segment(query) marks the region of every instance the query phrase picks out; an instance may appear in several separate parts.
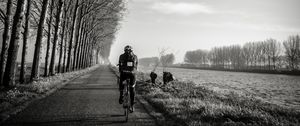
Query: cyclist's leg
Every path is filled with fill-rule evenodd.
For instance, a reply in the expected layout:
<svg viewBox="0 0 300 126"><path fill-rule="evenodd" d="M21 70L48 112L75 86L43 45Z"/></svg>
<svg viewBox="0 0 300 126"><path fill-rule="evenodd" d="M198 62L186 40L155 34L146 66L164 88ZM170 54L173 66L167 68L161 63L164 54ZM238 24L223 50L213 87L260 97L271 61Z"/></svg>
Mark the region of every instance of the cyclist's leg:
<svg viewBox="0 0 300 126"><path fill-rule="evenodd" d="M124 87L123 83L125 80L126 79L124 75L122 74L120 74L119 83L119 90L122 91L123 91Z"/></svg>
<svg viewBox="0 0 300 126"><path fill-rule="evenodd" d="M130 77L130 93L131 105L133 106L135 102L135 89L136 79L136 75L134 74L133 73Z"/></svg>
<svg viewBox="0 0 300 126"><path fill-rule="evenodd" d="M123 92L124 88L123 82L124 82L126 78L125 78L124 74L120 74L120 76L119 80L120 78L119 83L119 88L120 94L119 99L119 103L122 104L123 100L123 94L124 96Z"/></svg>

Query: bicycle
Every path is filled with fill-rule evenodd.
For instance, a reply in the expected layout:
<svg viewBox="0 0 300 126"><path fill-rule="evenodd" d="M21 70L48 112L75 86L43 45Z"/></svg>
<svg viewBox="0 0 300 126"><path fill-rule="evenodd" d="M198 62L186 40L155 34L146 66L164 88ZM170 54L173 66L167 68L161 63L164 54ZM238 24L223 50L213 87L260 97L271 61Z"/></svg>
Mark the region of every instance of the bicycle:
<svg viewBox="0 0 300 126"><path fill-rule="evenodd" d="M125 119L126 123L128 121L128 117L131 106L130 100L131 102L130 95L130 80L128 77L125 82L127 83L124 84L124 88L123 93L124 94L123 99L123 104Z"/></svg>

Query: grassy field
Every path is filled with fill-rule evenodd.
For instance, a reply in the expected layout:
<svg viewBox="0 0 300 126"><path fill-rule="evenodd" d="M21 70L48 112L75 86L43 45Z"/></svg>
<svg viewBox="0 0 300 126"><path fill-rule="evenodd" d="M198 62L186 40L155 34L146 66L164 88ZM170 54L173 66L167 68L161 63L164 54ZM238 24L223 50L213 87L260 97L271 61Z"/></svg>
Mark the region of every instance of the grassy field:
<svg viewBox="0 0 300 126"><path fill-rule="evenodd" d="M242 95L254 97L270 103L275 104L282 106L300 110L300 77L298 76L285 75L275 74L248 73L242 72L231 72L223 71L205 70L173 68L167 68L167 71L171 72L178 80L185 81L193 81L198 86L202 86L219 93L225 94L229 94L232 92ZM139 67L140 71L145 72L150 72L151 68ZM163 69L159 68L158 67L156 73L161 74Z"/></svg>
<svg viewBox="0 0 300 126"><path fill-rule="evenodd" d="M286 125L300 126L300 111L298 110L280 106L275 104L268 103L254 97L242 95L232 92L224 94L225 93L219 93L208 88L188 81L176 81L163 85L161 76L159 77L156 84L149 83L149 74L139 73L138 78L137 91L156 108L157 108L171 118L177 121L179 125L187 125L191 126L202 125L234 125L238 126L245 125L279 125L277 126Z"/></svg>

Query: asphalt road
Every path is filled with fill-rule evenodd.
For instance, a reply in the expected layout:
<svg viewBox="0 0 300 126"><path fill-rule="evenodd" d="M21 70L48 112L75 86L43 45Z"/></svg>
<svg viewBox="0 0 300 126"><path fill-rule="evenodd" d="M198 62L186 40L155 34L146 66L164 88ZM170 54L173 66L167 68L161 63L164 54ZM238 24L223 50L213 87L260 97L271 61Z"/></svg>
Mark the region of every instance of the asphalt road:
<svg viewBox="0 0 300 126"><path fill-rule="evenodd" d="M120 126L150 126L157 125L155 121L145 110L139 102L135 105L135 112L130 114L128 122L125 122L124 110L118 102L119 93L118 89L117 80L116 76L113 73L107 66L102 66L96 70L92 72L82 76L70 82L64 87L45 98L32 103L25 109L16 115L7 120L4 125L48 125L52 126L57 125L97 125Z"/></svg>

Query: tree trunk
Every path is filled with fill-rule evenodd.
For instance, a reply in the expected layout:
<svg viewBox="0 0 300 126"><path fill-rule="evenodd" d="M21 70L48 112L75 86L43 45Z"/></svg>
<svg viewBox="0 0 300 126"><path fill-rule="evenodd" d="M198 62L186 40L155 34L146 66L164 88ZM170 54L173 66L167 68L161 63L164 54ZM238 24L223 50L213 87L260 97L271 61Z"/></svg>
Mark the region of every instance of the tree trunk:
<svg viewBox="0 0 300 126"><path fill-rule="evenodd" d="M95 59L96 57L95 61L96 59L96 64L99 64L99 57L100 49L97 49L96 54L96 55Z"/></svg>
<svg viewBox="0 0 300 126"><path fill-rule="evenodd" d="M71 30L71 34L69 43L68 58L67 57L66 71L68 72L70 71L70 67L73 65L71 65L72 47L73 39L75 32L76 23L77 19L77 12L79 5L79 0L76 0L75 10L74 11L73 16L73 20Z"/></svg>
<svg viewBox="0 0 300 126"><path fill-rule="evenodd" d="M80 61L81 55L80 55L82 51L84 42L85 31L84 27L86 27L86 23L82 23L84 24L81 30L80 38L79 43L80 41L79 46L77 53L77 54L76 58L77 56L76 63L76 69L80 69Z"/></svg>
<svg viewBox="0 0 300 126"><path fill-rule="evenodd" d="M78 22L77 26L78 25L76 29L75 28L75 33L76 35L74 40L75 44L73 55L74 59L73 57L73 63L72 70L75 70L77 63L77 61L76 63L78 56L77 58L77 54L78 48L81 48L77 46L79 45L79 37L81 33L82 25L83 25L82 21L83 15L82 17L83 13L83 9L85 8L81 7L80 9L79 18L78 16L79 20Z"/></svg>
<svg viewBox="0 0 300 126"><path fill-rule="evenodd" d="M86 68L88 65L88 47L90 43L90 39L87 39L87 40L84 52L83 55L84 53L83 64L83 68Z"/></svg>
<svg viewBox="0 0 300 126"><path fill-rule="evenodd" d="M47 44L46 52L45 61L44 72L44 76L47 77L49 72L48 68L49 64L48 66L49 60L50 49L51 39L52 25L53 15L52 17L53 13L54 5L54 0L51 1L49 20L48 25L48 29Z"/></svg>
<svg viewBox="0 0 300 126"><path fill-rule="evenodd" d="M43 36L43 32L45 20L48 7L48 1L50 0L43 0L42 7L42 9L39 22L38 26L36 42L35 46L35 50L33 60L32 70L30 80L33 81L34 79L38 79L39 75L39 65L40 59L41 45Z"/></svg>
<svg viewBox="0 0 300 126"><path fill-rule="evenodd" d="M63 73L66 72L66 63L67 49L67 41L66 40L68 39L66 39L64 43L64 51L63 62L62 71ZM65 36L67 37L67 35Z"/></svg>
<svg viewBox="0 0 300 126"><path fill-rule="evenodd" d="M86 45L87 41L86 43L87 39L88 33L86 33L86 30L85 30L83 42L81 43L83 43L81 47L81 50L79 60L79 68L82 68L80 69L84 68L83 65L84 52L85 50Z"/></svg>
<svg viewBox="0 0 300 126"><path fill-rule="evenodd" d="M88 50L87 55L87 67L90 67L91 66L92 58L92 53L91 55L92 51L92 44L91 42L88 46L87 52ZM92 40L91 41L92 43Z"/></svg>
<svg viewBox="0 0 300 126"><path fill-rule="evenodd" d="M61 15L63 4L63 0L59 0L59 3L56 16L55 30L53 44L52 52L51 56L50 69L50 73L51 77L53 75L55 75L55 62L56 52L56 48L58 37L60 23L61 19Z"/></svg>
<svg viewBox="0 0 300 126"><path fill-rule="evenodd" d="M86 53L85 66L86 69L89 65L90 60L89 59L89 45L90 47L89 43L87 46Z"/></svg>
<svg viewBox="0 0 300 126"><path fill-rule="evenodd" d="M8 0L7 2L6 11L6 16L4 24L3 39L2 43L2 47L0 61L0 85L1 87L3 85L2 81L3 83L3 78L6 62L7 57L7 53L9 38L10 37L9 34L11 16L12 0Z"/></svg>
<svg viewBox="0 0 300 126"><path fill-rule="evenodd" d="M64 45L63 47L64 43L65 31L66 27L67 13L64 13L63 23L62 28L61 40L60 51L59 57L58 68L58 73L64 72L63 71L62 67L61 69L62 65L61 66L62 63L62 58L64 50L63 49Z"/></svg>
<svg viewBox="0 0 300 126"><path fill-rule="evenodd" d="M66 36L65 39L66 37L64 44L64 50L63 63L63 72L66 72L66 65L67 51L67 44L69 43L67 43L69 35L67 31L65 35ZM67 19L66 28L70 27L68 26L70 25L68 20Z"/></svg>
<svg viewBox="0 0 300 126"><path fill-rule="evenodd" d="M26 60L27 46L27 39L29 34L28 29L29 31L29 22L30 18L31 4L31 0L27 0L27 8L25 16L25 26L23 36L23 43L22 54L21 65L20 76L20 80L19 78L20 83L24 83L25 81L25 64Z"/></svg>
<svg viewBox="0 0 300 126"><path fill-rule="evenodd" d="M93 48L90 44L89 53L89 66L90 68L93 64L93 57L94 59L93 54Z"/></svg>
<svg viewBox="0 0 300 126"><path fill-rule="evenodd" d="M62 70L63 73L66 72L66 66L67 50L69 36L70 22L69 20L71 19L69 18L73 10L72 11L71 4L73 3L70 3L71 1L67 4L66 2L68 1L65 1L64 12L65 17L63 18L65 18L64 21L65 29L62 30L66 30L62 33L63 36L61 37L65 38L61 41L63 41L62 45L63 44L62 46L64 47L63 51ZM69 12L71 13L68 13Z"/></svg>
<svg viewBox="0 0 300 126"><path fill-rule="evenodd" d="M275 71L276 67L276 59L274 55L272 59L273 59L273 66L274 64L273 68Z"/></svg>
<svg viewBox="0 0 300 126"><path fill-rule="evenodd" d="M18 53L19 44L21 32L22 24L24 13L24 6L25 0L18 0L17 2L17 6L16 11L14 17L12 28L10 44L9 43L8 53L7 62L4 75L4 79L3 82L5 87L9 87L9 85L14 85L15 83L16 64L16 60Z"/></svg>
<svg viewBox="0 0 300 126"><path fill-rule="evenodd" d="M269 70L271 70L271 56L268 56L269 64Z"/></svg>
<svg viewBox="0 0 300 126"><path fill-rule="evenodd" d="M88 39L86 39L85 43L82 54L82 60L81 61L83 70L85 67L85 65L86 61L85 63L86 57L86 49L87 51L86 47L87 49Z"/></svg>

